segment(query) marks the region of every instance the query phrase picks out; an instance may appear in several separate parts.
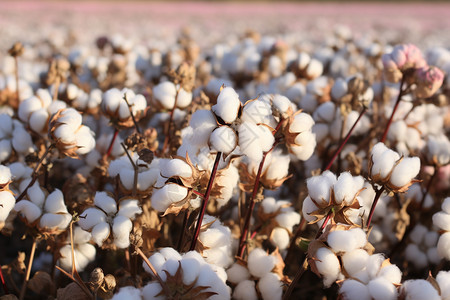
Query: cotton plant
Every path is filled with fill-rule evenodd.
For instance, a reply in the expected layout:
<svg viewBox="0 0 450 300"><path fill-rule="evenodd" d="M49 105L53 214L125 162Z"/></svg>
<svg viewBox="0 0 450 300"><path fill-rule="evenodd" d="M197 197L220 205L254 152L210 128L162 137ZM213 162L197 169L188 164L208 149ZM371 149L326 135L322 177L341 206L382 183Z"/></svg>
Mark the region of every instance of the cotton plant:
<svg viewBox="0 0 450 300"><path fill-rule="evenodd" d="M439 264L440 260L441 260L436 246L438 241L439 235L436 231L430 230L421 224L417 224L412 230L409 235L410 242L407 246L405 250L405 256L406 260L410 262L415 268L420 269L427 268L431 264Z"/></svg>
<svg viewBox="0 0 450 300"><path fill-rule="evenodd" d="M432 218L433 220L433 224L440 229L440 234L437 246L438 253L441 258L445 258L446 260L450 260L450 253L449 249L450 237L450 197L446 197L442 203L441 207L441 211L434 214Z"/></svg>
<svg viewBox="0 0 450 300"><path fill-rule="evenodd" d="M130 233L133 228L133 221L138 214L142 213L142 210L137 199L129 197L125 197L119 200L119 203L106 192L96 192L94 199L94 206L86 209L80 214L80 219L78 223L82 229L91 232L92 239L99 247L110 246L104 243L112 233L111 240L111 244L118 248L127 248L130 244Z"/></svg>
<svg viewBox="0 0 450 300"><path fill-rule="evenodd" d="M103 94L100 106L103 113L110 118L110 121L118 126L127 127L131 127L134 125L131 114L137 121L146 114L147 102L144 96L140 94L135 94L132 90L128 89L118 90L116 87L108 90Z"/></svg>
<svg viewBox="0 0 450 300"><path fill-rule="evenodd" d="M18 120L14 119L9 115L1 112L0 117L0 162L6 162L14 152L22 156L32 153L35 149L30 133L26 130L22 122Z"/></svg>
<svg viewBox="0 0 450 300"><path fill-rule="evenodd" d="M67 108L66 103L60 100L52 100L49 90L45 89L38 89L35 96L33 96L23 101L19 106L18 113L19 119L27 124L30 129L39 134L44 135L47 133L50 119L58 110Z"/></svg>
<svg viewBox="0 0 450 300"><path fill-rule="evenodd" d="M41 188L36 181L26 192L26 199L20 200L15 204L14 209L16 211L21 215L23 220L30 226L36 226L39 231L53 233L60 233L66 230L72 218L71 214L68 211L64 199L63 193L58 188L49 194ZM23 190L29 181L24 181L21 185Z"/></svg>
<svg viewBox="0 0 450 300"><path fill-rule="evenodd" d="M238 262L234 263L227 271L228 279L232 284L236 285L232 296L235 299L259 299L258 294L259 293L263 299L281 299L283 291L283 287L282 274L280 274L280 268L282 269L284 265L278 252L276 252L269 254L261 248L254 248L249 254L247 264L246 266Z"/></svg>
<svg viewBox="0 0 450 300"><path fill-rule="evenodd" d="M227 275L223 268L206 262L204 258L196 251L192 251L182 254L178 253L175 249L167 247L159 250L149 257L150 262L163 282L151 281L142 288L142 299L168 299L173 297L182 296L194 299L196 297L204 297L208 299L230 299L230 288L226 285ZM143 266L146 272L155 275L144 261ZM165 290L160 284L165 284L168 290ZM171 294L166 295L166 291Z"/></svg>
<svg viewBox="0 0 450 300"><path fill-rule="evenodd" d="M300 215L293 209L291 202L284 200L277 200L272 197L266 197L261 203L260 209L258 213L259 216L264 225L261 231L263 233L268 232L270 242L274 245L281 251L285 250L289 245L291 236L293 232L293 227L300 222ZM265 229L264 226L268 226Z"/></svg>
<svg viewBox="0 0 450 300"><path fill-rule="evenodd" d="M72 247L70 237L66 240L65 246L64 244L59 250L60 257L58 263L61 267L67 271L72 270L73 261L72 260L74 257L75 261L75 267L78 272L83 271L89 263L95 260L96 256L96 247L89 243L91 239L91 233L84 230L78 226L74 226L73 233L73 257L72 254Z"/></svg>

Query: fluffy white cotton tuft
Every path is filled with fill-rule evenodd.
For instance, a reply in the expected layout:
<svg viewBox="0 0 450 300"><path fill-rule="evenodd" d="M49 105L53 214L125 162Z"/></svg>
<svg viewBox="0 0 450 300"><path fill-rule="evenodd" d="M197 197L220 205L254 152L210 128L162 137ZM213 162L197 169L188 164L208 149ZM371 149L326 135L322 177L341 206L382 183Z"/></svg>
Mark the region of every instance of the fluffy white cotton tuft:
<svg viewBox="0 0 450 300"><path fill-rule="evenodd" d="M395 166L390 178L390 183L397 187L401 187L407 184L415 177L416 177L420 170L420 159L417 157L405 157L399 164Z"/></svg>
<svg viewBox="0 0 450 300"><path fill-rule="evenodd" d="M367 286L368 286L369 291L373 299L378 300L393 300L397 299L397 290L395 286L386 279L383 277L379 277L370 281Z"/></svg>
<svg viewBox="0 0 450 300"><path fill-rule="evenodd" d="M276 262L276 258L272 256L267 254L263 249L259 248L255 248L249 255L248 260L248 268L251 274L256 277L262 277L266 274L270 272L275 266Z"/></svg>
<svg viewBox="0 0 450 300"><path fill-rule="evenodd" d="M279 278L275 273L270 272L260 279L258 283L258 287L264 300L281 299L281 298L283 291L282 283Z"/></svg>
<svg viewBox="0 0 450 300"><path fill-rule="evenodd" d="M247 268L237 263L234 263L227 271L227 276L229 281L235 284L250 278L250 273Z"/></svg>
<svg viewBox="0 0 450 300"><path fill-rule="evenodd" d="M421 279L415 280L408 280L403 283L400 293L405 295L405 299L412 300L421 300L425 299L430 300L440 300L441 298L438 293L438 292L428 281Z"/></svg>
<svg viewBox="0 0 450 300"><path fill-rule="evenodd" d="M233 151L237 145L237 135L235 131L228 126L220 126L212 131L209 141L211 150L224 153L226 156Z"/></svg>
<svg viewBox="0 0 450 300"><path fill-rule="evenodd" d="M337 280L340 273L340 264L338 259L334 252L327 248L323 247L317 250L315 257L318 260L314 261L319 272L323 277L324 285L328 287Z"/></svg>
<svg viewBox="0 0 450 300"><path fill-rule="evenodd" d="M232 123L237 117L239 109L241 105L239 98L239 96L233 88L229 87L224 87L217 98L217 103L211 107L212 111L226 123Z"/></svg>
<svg viewBox="0 0 450 300"><path fill-rule="evenodd" d="M258 298L255 287L255 282L251 280L246 280L239 282L239 283L235 288L233 294L233 299L240 300L257 300Z"/></svg>
<svg viewBox="0 0 450 300"><path fill-rule="evenodd" d="M369 293L368 287L360 282L355 280L349 279L344 281L340 289L339 288L339 293L343 298L345 300L370 300L372 299Z"/></svg>

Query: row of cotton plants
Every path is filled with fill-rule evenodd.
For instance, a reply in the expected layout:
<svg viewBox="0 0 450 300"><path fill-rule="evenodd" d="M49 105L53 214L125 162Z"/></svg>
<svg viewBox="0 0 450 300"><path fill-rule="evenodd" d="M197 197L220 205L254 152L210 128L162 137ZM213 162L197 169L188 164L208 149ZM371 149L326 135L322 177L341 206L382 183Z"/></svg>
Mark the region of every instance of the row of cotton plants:
<svg viewBox="0 0 450 300"><path fill-rule="evenodd" d="M187 32L162 49L141 44L131 37L105 36L88 45L60 43L49 51L46 43L17 42L1 57L0 84L0 262L1 294L16 299L218 299L307 299L329 297L343 299L450 299L450 78L450 51L444 48L419 49L416 45L388 43L353 36L351 31L341 29L330 35L325 44L311 41L306 48L291 40L249 32L226 43L200 47Z"/></svg>

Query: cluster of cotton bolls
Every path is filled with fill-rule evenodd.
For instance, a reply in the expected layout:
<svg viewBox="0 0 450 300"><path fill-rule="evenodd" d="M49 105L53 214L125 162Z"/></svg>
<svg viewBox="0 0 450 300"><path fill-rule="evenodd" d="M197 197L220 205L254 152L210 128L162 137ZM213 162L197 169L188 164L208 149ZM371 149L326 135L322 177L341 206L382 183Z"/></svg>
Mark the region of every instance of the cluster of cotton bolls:
<svg viewBox="0 0 450 300"><path fill-rule="evenodd" d="M414 44L395 45L368 35L360 39L347 28L339 27L324 41L304 41L302 37L288 33L265 36L253 31L202 47L185 31L176 40L159 37L142 44L134 35L99 36L93 45L56 37L37 43L29 43L14 45L0 70L0 231L2 240L19 247L14 235L26 232L34 241L32 252L43 253L40 241L45 240L53 266L71 272L74 282L91 297L118 299L268 299L321 297L332 284L341 299L447 298L450 279L447 271L431 270L436 279L423 280L412 277L432 267L448 269L450 220L449 200L450 160L448 88L450 53L445 49L430 49L426 57ZM75 272L90 272L97 266L114 275L118 287L109 289L80 281ZM29 275L14 274L12 280L27 282ZM70 285L50 295L59 297ZM11 264L10 256L1 259L1 264ZM24 284L25 298L31 287ZM313 272L302 272L308 265Z"/></svg>
<svg viewBox="0 0 450 300"><path fill-rule="evenodd" d="M280 256L275 253L269 254L260 248L256 248L250 252L248 259L247 266L243 265L238 262L234 263L227 271L228 281L236 285L234 289L233 298L238 299L258 299L258 291L262 298L263 299L281 299L283 282L281 280L280 276L277 272L277 267L282 261Z"/></svg>

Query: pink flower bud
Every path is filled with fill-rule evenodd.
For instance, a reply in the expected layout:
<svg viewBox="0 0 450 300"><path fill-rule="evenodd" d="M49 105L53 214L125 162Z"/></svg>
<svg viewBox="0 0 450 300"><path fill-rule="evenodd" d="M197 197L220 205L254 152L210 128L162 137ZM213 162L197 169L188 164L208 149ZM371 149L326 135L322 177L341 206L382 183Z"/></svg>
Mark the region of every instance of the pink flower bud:
<svg viewBox="0 0 450 300"><path fill-rule="evenodd" d="M444 73L438 68L433 66L429 67L428 66L416 70L415 75L417 87L415 91L416 97L423 98L427 98L432 96L441 86L443 82L444 78Z"/></svg>

